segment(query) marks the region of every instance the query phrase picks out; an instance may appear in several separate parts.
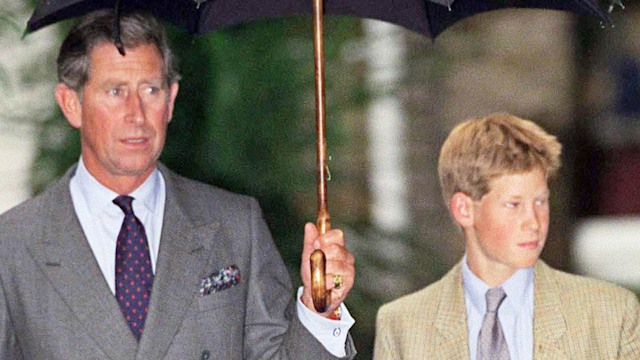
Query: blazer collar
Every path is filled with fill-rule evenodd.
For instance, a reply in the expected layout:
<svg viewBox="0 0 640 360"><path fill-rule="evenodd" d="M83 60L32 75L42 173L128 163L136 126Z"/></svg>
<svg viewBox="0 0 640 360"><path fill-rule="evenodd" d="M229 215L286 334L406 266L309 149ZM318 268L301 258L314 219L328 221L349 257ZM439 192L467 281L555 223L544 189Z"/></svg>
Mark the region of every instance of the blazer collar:
<svg viewBox="0 0 640 360"><path fill-rule="evenodd" d="M562 305L560 297L561 291L553 276L553 270L540 259L535 267L534 290L534 326L533 330L534 340L533 358L537 360L560 360L569 358L560 345L560 341L567 331L567 326L562 311ZM442 348L455 349L455 356L451 354L451 358L469 358L468 347L468 333L465 303L462 282L462 264L458 263L442 280L443 285L434 325L439 335L438 343L436 348Z"/></svg>
<svg viewBox="0 0 640 360"><path fill-rule="evenodd" d="M55 290L75 314L80 324L107 356L112 359L133 359L137 344L126 323L120 315L119 307L106 282L84 235L74 210L69 189L69 182L75 170L74 166L67 174L42 196L42 218L44 225L42 238L28 246L28 251Z"/></svg>
<svg viewBox="0 0 640 360"><path fill-rule="evenodd" d="M567 327L565 319L562 313L562 303L560 297L562 290L556 282L553 276L553 270L540 259L535 266L534 293L534 359L568 359L570 355L563 352L560 341L567 331Z"/></svg>
<svg viewBox="0 0 640 360"><path fill-rule="evenodd" d="M190 216L187 196L177 184L180 179L163 165L158 166L165 179L167 192L163 226L155 277L148 315L145 324L145 331L140 343L138 358L158 359L163 358L194 300L198 297L199 280L207 275L202 271L211 267L206 265L211 263L210 255L214 253L212 238L218 230L219 223L215 221L202 221Z"/></svg>
<svg viewBox="0 0 640 360"><path fill-rule="evenodd" d="M437 336L435 340L434 348L439 349L448 348L447 354L452 358L469 358L468 328L467 323L465 303L462 284L461 263L459 263L442 278L442 289L438 305L438 309L434 323Z"/></svg>

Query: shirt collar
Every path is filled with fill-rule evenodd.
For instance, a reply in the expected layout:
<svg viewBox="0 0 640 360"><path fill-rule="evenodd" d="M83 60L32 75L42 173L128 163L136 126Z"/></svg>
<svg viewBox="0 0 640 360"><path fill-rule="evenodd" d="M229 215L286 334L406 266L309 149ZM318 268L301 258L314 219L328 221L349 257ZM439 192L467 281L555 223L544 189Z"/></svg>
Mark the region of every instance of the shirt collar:
<svg viewBox="0 0 640 360"><path fill-rule="evenodd" d="M485 294L491 287L474 274L469 267L467 263L467 256L463 256L462 270L463 286L473 307L481 314L486 311L486 301ZM519 304L523 302L529 288L533 285L534 275L534 271L533 267L528 267L517 271L501 285L511 303L515 304Z"/></svg>
<svg viewBox="0 0 640 360"><path fill-rule="evenodd" d="M113 201L119 194L102 185L86 168L82 160L80 158L74 177L77 182L79 190L81 194L87 210L94 216L105 210L110 211L114 209L121 211L114 206ZM160 172L156 168L146 180L136 189L128 195L132 196L136 200L133 204L134 211L136 214L140 211L153 213L159 200L158 197L161 193L161 187Z"/></svg>

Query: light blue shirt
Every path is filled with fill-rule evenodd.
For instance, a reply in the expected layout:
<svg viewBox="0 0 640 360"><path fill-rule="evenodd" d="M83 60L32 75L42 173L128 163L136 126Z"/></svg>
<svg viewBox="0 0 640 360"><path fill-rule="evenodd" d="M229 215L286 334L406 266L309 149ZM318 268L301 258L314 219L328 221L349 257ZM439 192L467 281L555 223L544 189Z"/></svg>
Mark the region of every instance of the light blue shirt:
<svg viewBox="0 0 640 360"><path fill-rule="evenodd" d="M78 163L76 171L70 182L70 191L75 211L88 242L106 281L113 294L115 294L115 254L117 237L125 215L120 208L112 202L119 194L107 188L99 182L89 173L81 159ZM164 178L156 168L142 185L129 194L135 199L132 204L133 210L144 226L150 248L150 255L153 269L155 273L165 206L166 190ZM318 339L329 352L338 357L346 356L345 345L348 332L355 322L345 306L341 304L341 320L330 320L311 311L300 300L302 288L298 292L297 301L298 317L303 325Z"/></svg>
<svg viewBox="0 0 640 360"><path fill-rule="evenodd" d="M499 307L498 314L509 350L511 360L533 360L533 325L534 303L534 271L532 267L519 270L501 285L507 296ZM486 302L485 293L492 287L485 283L470 270L465 255L462 266L462 275L467 317L470 360L476 359L478 337L486 310Z"/></svg>
<svg viewBox="0 0 640 360"><path fill-rule="evenodd" d="M111 291L115 294L115 254L117 237L124 218L124 212L112 202L119 194L107 188L96 180L87 170L82 161L79 161L75 174L70 181L70 190L74 208L86 237L100 268ZM142 185L129 194L135 199L132 204L133 210L144 226L150 249L150 255L154 274L158 254L163 218L165 202L165 181L160 173L156 168Z"/></svg>

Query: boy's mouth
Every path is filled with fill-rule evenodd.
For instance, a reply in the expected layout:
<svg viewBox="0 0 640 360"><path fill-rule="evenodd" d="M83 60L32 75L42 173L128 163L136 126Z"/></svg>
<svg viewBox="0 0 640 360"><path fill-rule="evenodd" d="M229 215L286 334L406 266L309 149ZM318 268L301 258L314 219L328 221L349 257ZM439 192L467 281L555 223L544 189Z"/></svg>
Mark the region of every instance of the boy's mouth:
<svg viewBox="0 0 640 360"><path fill-rule="evenodd" d="M532 242L519 243L518 246L522 248L530 250L534 250L537 249L540 242L538 241L530 241Z"/></svg>

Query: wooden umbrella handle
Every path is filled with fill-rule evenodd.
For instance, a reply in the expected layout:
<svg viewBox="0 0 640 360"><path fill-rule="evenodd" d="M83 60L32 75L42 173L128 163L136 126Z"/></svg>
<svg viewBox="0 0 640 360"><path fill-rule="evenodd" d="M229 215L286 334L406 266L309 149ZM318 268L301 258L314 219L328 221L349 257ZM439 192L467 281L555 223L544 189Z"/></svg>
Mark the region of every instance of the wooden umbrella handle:
<svg viewBox="0 0 640 360"><path fill-rule="evenodd" d="M327 204L327 196L326 192L327 186L325 117L324 70L323 29L323 0L313 0L313 6L314 14L313 18L314 26L314 52L316 96L316 120L317 142L317 162L318 174L317 178L318 196L318 217L317 224L320 235L330 229L330 219ZM327 291L326 284L326 273L325 269L326 261L324 253L320 250L316 250L311 254L310 259L313 303L316 311L323 313L327 310L330 304L330 291Z"/></svg>
<svg viewBox="0 0 640 360"><path fill-rule="evenodd" d="M325 268L326 262L325 255L322 250L315 250L310 257L312 288L312 296L314 307L319 313L325 312L328 306L330 291L326 289L326 283L325 276L326 272Z"/></svg>
<svg viewBox="0 0 640 360"><path fill-rule="evenodd" d="M314 307L318 312L324 312L329 308L331 296L331 291L327 290L326 281L326 260L324 252L318 249L313 252L310 256L310 262L312 286L312 296ZM317 225L320 233L323 234L331 228L329 214L325 212L318 217Z"/></svg>

